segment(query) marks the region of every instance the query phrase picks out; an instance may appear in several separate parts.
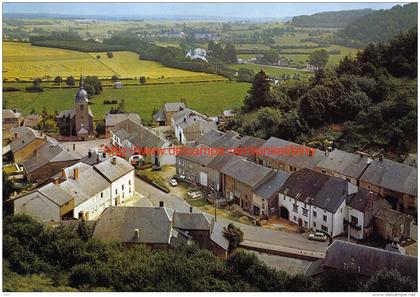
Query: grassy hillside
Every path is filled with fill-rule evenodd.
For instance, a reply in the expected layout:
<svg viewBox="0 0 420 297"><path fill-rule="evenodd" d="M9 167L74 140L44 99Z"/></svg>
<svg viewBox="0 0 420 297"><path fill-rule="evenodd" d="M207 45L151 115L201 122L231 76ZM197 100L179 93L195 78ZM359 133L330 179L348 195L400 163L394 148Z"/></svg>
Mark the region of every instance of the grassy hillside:
<svg viewBox="0 0 420 297"><path fill-rule="evenodd" d="M161 107L164 102L179 101L181 97L186 99L188 106L200 112L212 115L220 114L225 109L229 109L241 106L245 95L250 85L245 83L215 82L213 83L197 83L191 84L187 83L159 85L131 86L124 87L123 89L105 88L101 94L94 97L90 106L96 119L103 118L113 105L104 105L103 100L118 100L125 99L127 111L136 112L146 121L151 121L153 109ZM15 92L3 92L3 98L6 100L8 108L15 108L27 115L33 108L39 113L45 105L50 112L58 111L73 108L74 104L74 95L77 89L73 89L51 90L47 90L41 93Z"/></svg>
<svg viewBox="0 0 420 297"><path fill-rule="evenodd" d="M292 76L295 74L299 74L302 79L307 78L313 76L313 73L305 71L301 71L296 69L283 68L272 66L261 65L255 64L230 64L229 67L233 69L238 70L242 68L245 68L253 70L254 72L258 72L262 70L267 74L271 76L276 76L278 77L283 75L283 74Z"/></svg>
<svg viewBox="0 0 420 297"><path fill-rule="evenodd" d="M3 77L9 80L13 80L17 78L27 80L31 80L37 77L44 79L50 80L59 75L63 77L72 76L78 77L82 71L84 75L93 75L103 78L109 78L113 75L125 78L136 78L143 76L153 79L164 77L165 78L182 78L183 81L201 81L220 80L225 78L219 76L167 67L155 61L138 60L138 54L126 51L114 52L113 58L108 58L105 52L93 53L88 53L76 51L44 47L32 46L28 43L21 43L5 42L3 45ZM99 54L100 58L96 58Z"/></svg>

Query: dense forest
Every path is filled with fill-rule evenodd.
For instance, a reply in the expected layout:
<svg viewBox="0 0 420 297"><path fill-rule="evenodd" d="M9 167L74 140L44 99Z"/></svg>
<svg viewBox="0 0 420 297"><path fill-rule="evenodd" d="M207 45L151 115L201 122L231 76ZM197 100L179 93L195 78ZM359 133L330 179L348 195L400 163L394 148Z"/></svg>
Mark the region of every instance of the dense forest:
<svg viewBox="0 0 420 297"><path fill-rule="evenodd" d="M354 58L348 57L344 58L335 69L323 68L315 73L315 77L308 82L302 81L289 81L273 87L264 71L256 75L252 86L245 98L243 107L234 121L232 127L241 133L266 138L273 136L297 142L310 144L326 150L325 139L328 143L333 142L333 146L351 151L366 150L376 153L384 149L389 157L397 157L416 150L417 136L417 86L415 78L417 77L417 29L413 29L406 33L398 35L387 44L371 44Z"/></svg>
<svg viewBox="0 0 420 297"><path fill-rule="evenodd" d="M371 42L385 42L389 40L394 36L402 32L406 32L413 27L417 27L417 3L413 3L402 6L398 5L388 10L382 10L371 13L361 17L348 24L345 28L337 33L334 42L340 44L348 46L364 47Z"/></svg>
<svg viewBox="0 0 420 297"><path fill-rule="evenodd" d="M64 225L46 226L25 215L3 217L3 291L102 291L139 292L162 291L182 292L207 291L261 291L276 292L285 291L289 292L302 291L416 291L416 284L394 271L379 272L368 281L362 283L355 274L324 274L316 279L301 275L292 275L268 267L253 254L242 252L235 252L225 262L209 252L193 246L172 249L152 251L141 245L127 249L120 243L103 244L91 238L92 229L82 221Z"/></svg>
<svg viewBox="0 0 420 297"><path fill-rule="evenodd" d="M372 13L374 11L371 9L361 9L357 10L351 10L328 12L324 12L318 13L311 15L305 15L293 17L291 21L292 25L297 27L318 28L343 28L357 19L365 15Z"/></svg>

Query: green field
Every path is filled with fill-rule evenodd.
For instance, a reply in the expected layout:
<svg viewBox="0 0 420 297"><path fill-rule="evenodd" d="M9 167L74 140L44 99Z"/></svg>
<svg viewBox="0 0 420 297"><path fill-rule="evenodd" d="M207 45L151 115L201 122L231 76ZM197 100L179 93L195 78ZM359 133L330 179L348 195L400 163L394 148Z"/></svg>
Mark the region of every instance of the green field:
<svg viewBox="0 0 420 297"><path fill-rule="evenodd" d="M85 75L94 75L100 78L110 78L113 74L123 78L137 78L141 76L149 77L150 79L165 78L176 78L182 81L204 81L223 80L223 77L215 75L172 68L164 66L158 62L142 60L138 59L138 54L126 51L114 52L113 58L108 58L106 53L89 53L60 49L32 46L28 43L23 43L3 42L3 77L9 80L20 79L31 80L37 77L47 80L51 80L58 75L64 77L72 75L78 77L81 72ZM99 60L96 56L100 56Z"/></svg>
<svg viewBox="0 0 420 297"><path fill-rule="evenodd" d="M178 84L134 86L124 87L123 89L105 88L101 94L93 97L92 104L90 106L96 119L104 118L105 115L113 105L104 105L103 101L107 99L115 99L120 100L124 97L126 104L126 110L132 112L137 112L146 121L151 121L152 113L153 109L160 108L164 102L173 102L185 97L188 107L209 115L216 115L221 113L225 109L229 109L241 106L245 95L251 84L246 83L221 82L215 82L211 83ZM73 88L74 89L50 90L40 93L16 92L3 92L3 97L7 102L8 108L15 108L27 115L33 108L39 113L45 105L50 112L60 111L74 107L74 95L77 89Z"/></svg>
<svg viewBox="0 0 420 297"><path fill-rule="evenodd" d="M308 78L314 75L310 72L304 71L296 69L283 68L271 66L262 65L254 64L230 64L229 67L233 69L238 70L241 68L245 68L254 70L254 72L258 72L262 70L267 74L273 76L281 76L284 74L293 76L293 75L297 73L300 74L301 78Z"/></svg>

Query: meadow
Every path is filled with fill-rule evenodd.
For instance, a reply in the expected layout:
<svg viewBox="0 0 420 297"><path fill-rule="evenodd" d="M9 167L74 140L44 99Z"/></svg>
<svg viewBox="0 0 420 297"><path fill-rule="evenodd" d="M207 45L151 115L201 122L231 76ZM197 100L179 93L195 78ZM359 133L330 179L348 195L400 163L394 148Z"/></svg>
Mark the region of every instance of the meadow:
<svg viewBox="0 0 420 297"><path fill-rule="evenodd" d="M32 46L28 43L23 43L3 42L3 77L9 81L17 78L21 80L32 80L38 77L46 80L50 80L59 75L63 77L70 76L78 77L82 71L84 76L94 75L100 78L110 78L114 75L124 78L137 78L144 76L151 79L172 78L176 78L183 81L202 81L225 80L220 76L203 73L171 68L153 61L140 60L136 53L126 51L116 52L113 53L113 58L108 58L106 53L87 53L69 50Z"/></svg>
<svg viewBox="0 0 420 297"><path fill-rule="evenodd" d="M166 102L171 102L178 101L183 97L186 101L188 106L198 111L212 116L220 114L225 109L230 109L242 106L243 99L250 86L248 83L224 82L213 82L211 83L191 83L177 84L133 86L128 86L121 89L105 88L102 93L93 97L92 102L90 106L96 119L104 118L105 115L113 105L104 105L102 101L114 99L119 101L124 98L127 111L139 113L144 121L151 121L152 117L152 110L160 108ZM29 114L33 108L36 112L40 112L44 106L52 113L56 111L74 108L74 95L77 90L75 87L70 89L64 89L48 90L40 93L16 92L3 92L3 100L6 100L8 108L16 108L24 114Z"/></svg>

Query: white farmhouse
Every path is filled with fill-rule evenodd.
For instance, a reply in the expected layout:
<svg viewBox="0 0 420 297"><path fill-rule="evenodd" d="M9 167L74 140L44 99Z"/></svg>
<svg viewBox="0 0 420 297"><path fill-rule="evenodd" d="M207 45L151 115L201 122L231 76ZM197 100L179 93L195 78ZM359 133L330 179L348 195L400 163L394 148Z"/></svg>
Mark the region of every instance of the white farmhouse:
<svg viewBox="0 0 420 297"><path fill-rule="evenodd" d="M104 210L110 206L122 203L134 193L134 168L126 161L118 157L112 157L102 163L92 166L80 162L64 169L61 173L54 177L54 181L32 192L22 195L14 200L14 214L26 213L40 220L62 220L83 218L87 220L96 220Z"/></svg>
<svg viewBox="0 0 420 297"><path fill-rule="evenodd" d="M205 49L201 48L196 48L188 51L186 55L186 58L195 59L200 59L206 62L207 62L207 53Z"/></svg>
<svg viewBox="0 0 420 297"><path fill-rule="evenodd" d="M344 180L334 177L325 175L310 169L301 169L290 176L281 189L279 195L279 208L281 217L285 218L307 229L321 231L332 237L336 237L344 232L344 221L347 212L346 205L346 199L357 192L358 187Z"/></svg>

